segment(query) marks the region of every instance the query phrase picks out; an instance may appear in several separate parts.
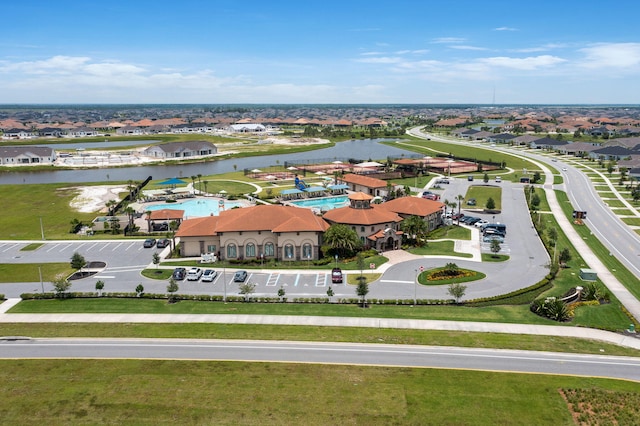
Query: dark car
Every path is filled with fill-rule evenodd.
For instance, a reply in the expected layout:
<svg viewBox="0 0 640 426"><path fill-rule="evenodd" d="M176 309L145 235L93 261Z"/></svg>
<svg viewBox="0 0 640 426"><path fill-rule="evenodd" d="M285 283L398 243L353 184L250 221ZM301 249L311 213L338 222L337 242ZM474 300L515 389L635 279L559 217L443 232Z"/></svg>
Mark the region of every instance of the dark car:
<svg viewBox="0 0 640 426"><path fill-rule="evenodd" d="M143 244L143 247L146 248L151 248L155 246L156 244L156 239L150 238L151 239L146 239Z"/></svg>
<svg viewBox="0 0 640 426"><path fill-rule="evenodd" d="M243 270L240 270L235 272L233 280L235 282L244 282L247 278L247 272Z"/></svg>
<svg viewBox="0 0 640 426"><path fill-rule="evenodd" d="M184 280L186 276L186 268L182 267L179 267L174 269L172 276L174 280Z"/></svg>
<svg viewBox="0 0 640 426"><path fill-rule="evenodd" d="M476 200L475 198L471 198L467 201L467 205L474 206L476 205Z"/></svg>
<svg viewBox="0 0 640 426"><path fill-rule="evenodd" d="M164 248L170 245L170 240L168 239L159 239L156 246L158 248Z"/></svg>
<svg viewBox="0 0 640 426"><path fill-rule="evenodd" d="M332 283L342 283L343 281L343 276L342 272L340 268L333 268L331 273Z"/></svg>

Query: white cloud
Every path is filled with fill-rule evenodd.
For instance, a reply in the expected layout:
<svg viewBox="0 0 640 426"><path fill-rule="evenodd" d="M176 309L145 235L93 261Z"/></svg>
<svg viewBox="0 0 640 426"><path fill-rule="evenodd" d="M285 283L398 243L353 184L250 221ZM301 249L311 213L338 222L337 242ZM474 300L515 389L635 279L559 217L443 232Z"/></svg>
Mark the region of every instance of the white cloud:
<svg viewBox="0 0 640 426"><path fill-rule="evenodd" d="M466 39L464 38L452 37L442 37L434 39L431 42L435 44L453 44L462 43L466 41Z"/></svg>
<svg viewBox="0 0 640 426"><path fill-rule="evenodd" d="M486 48L473 46L467 45L460 45L456 44L449 46L450 49L465 50L482 51L489 50Z"/></svg>
<svg viewBox="0 0 640 426"><path fill-rule="evenodd" d="M425 49L419 49L417 50L400 50L395 52L396 54L401 55L412 54L417 55L424 54L429 52L429 50Z"/></svg>
<svg viewBox="0 0 640 426"><path fill-rule="evenodd" d="M514 69L523 70L532 70L550 67L566 62L566 60L561 58L549 55L542 55L540 56L522 58L504 57L492 57L479 59L479 61L488 65Z"/></svg>
<svg viewBox="0 0 640 426"><path fill-rule="evenodd" d="M494 31L519 31L515 28L510 27L502 26L504 27L500 27L494 28Z"/></svg>
<svg viewBox="0 0 640 426"><path fill-rule="evenodd" d="M636 68L640 63L640 43L601 43L585 48L579 50L585 54L585 61L584 66L591 68L609 67L616 68Z"/></svg>
<svg viewBox="0 0 640 426"><path fill-rule="evenodd" d="M379 64L393 64L398 63L402 61L402 59L398 57L372 57L370 58L366 58L356 59L356 62L366 63Z"/></svg>

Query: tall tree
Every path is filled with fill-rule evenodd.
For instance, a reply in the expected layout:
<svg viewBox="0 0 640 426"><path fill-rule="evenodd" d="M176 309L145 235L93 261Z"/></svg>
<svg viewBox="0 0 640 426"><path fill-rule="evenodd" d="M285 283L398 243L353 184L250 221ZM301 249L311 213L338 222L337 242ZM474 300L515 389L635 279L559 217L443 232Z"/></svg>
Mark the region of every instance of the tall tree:
<svg viewBox="0 0 640 426"><path fill-rule="evenodd" d="M495 207L495 202L493 198L491 197L490 196L487 200L486 205L486 209L490 210L494 210L496 206Z"/></svg>
<svg viewBox="0 0 640 426"><path fill-rule="evenodd" d="M80 254L78 252L74 252L71 258L71 260L70 264L72 268L78 270L85 266L86 265L86 261L84 257Z"/></svg>
<svg viewBox="0 0 640 426"><path fill-rule="evenodd" d="M421 246L425 240L426 242L426 236L428 231L428 227L425 221L421 217L413 215L404 220L401 224L401 228L404 233L405 237L409 240L413 241L414 245Z"/></svg>
<svg viewBox="0 0 640 426"><path fill-rule="evenodd" d="M324 243L328 246L331 251L331 254L338 254L341 258L349 257L357 250L361 247L361 243L356 232L346 225L342 224L332 224L327 230L324 235Z"/></svg>
<svg viewBox="0 0 640 426"><path fill-rule="evenodd" d="M179 289L178 285L172 276L169 280L169 283L167 287L168 299L168 303L173 303L177 302L178 298L177 299L176 293Z"/></svg>

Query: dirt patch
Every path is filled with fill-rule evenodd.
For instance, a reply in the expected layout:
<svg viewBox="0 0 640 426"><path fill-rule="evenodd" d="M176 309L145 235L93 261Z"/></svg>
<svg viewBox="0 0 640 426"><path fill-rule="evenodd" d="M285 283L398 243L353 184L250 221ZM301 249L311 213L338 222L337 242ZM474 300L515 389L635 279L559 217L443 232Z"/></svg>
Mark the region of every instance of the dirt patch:
<svg viewBox="0 0 640 426"><path fill-rule="evenodd" d="M120 194L129 192L126 187L114 185L104 185L100 186L91 186L68 188L64 188L65 190L72 189L78 192L76 196L70 201L70 207L79 212L86 213L106 211L106 203L110 200L114 199L118 201L121 199Z"/></svg>

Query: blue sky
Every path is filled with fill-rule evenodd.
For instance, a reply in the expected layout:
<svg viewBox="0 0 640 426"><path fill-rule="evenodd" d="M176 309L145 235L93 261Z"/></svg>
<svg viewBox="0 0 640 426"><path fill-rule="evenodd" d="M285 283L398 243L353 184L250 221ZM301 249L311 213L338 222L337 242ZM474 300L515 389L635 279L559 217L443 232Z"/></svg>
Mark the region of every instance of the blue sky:
<svg viewBox="0 0 640 426"><path fill-rule="evenodd" d="M564 0L527 2L511 1L374 1L325 1L139 0L120 1L24 0L3 3L3 22L0 28L0 103L493 103L513 103L566 104L571 103L638 104L640 100L640 2L633 0L607 2Z"/></svg>

